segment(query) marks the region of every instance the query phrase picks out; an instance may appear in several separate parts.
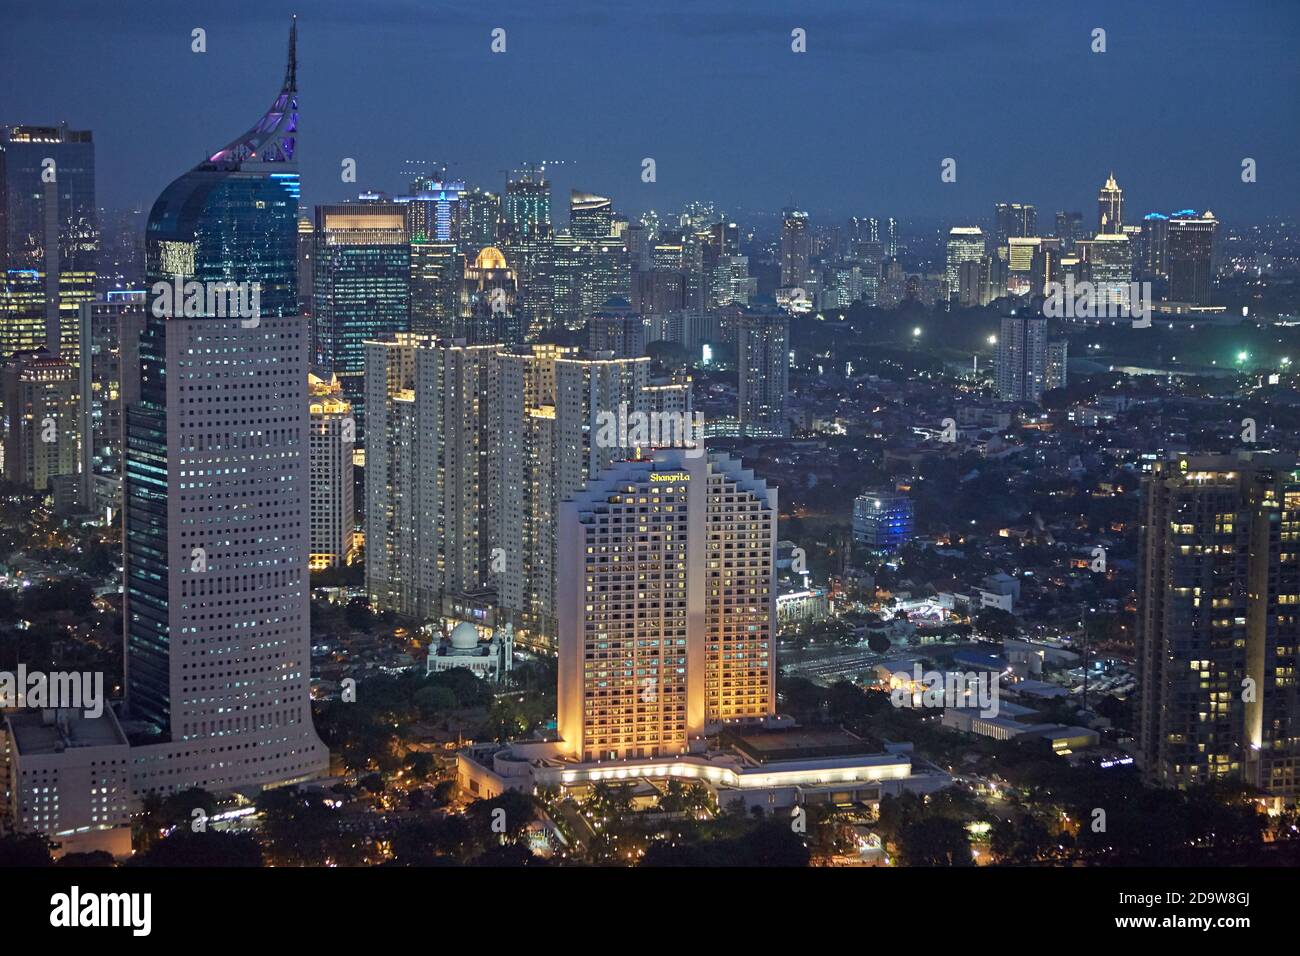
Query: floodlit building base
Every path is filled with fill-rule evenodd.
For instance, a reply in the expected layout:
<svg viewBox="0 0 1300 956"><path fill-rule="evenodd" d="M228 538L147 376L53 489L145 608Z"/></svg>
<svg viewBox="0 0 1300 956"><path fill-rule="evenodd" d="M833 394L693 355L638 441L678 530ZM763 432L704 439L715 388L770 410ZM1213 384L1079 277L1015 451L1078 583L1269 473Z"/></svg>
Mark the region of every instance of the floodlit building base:
<svg viewBox="0 0 1300 956"><path fill-rule="evenodd" d="M766 741L783 739L781 733L738 736L691 753L665 757L580 762L564 756L564 744L560 740L482 744L460 751L457 760L457 781L463 793L472 799L492 799L507 790L527 792L547 790L579 794L597 783L663 782L671 778L707 785L723 809L739 801L747 811L759 806L769 813L799 805L823 803L877 805L882 797L907 792L927 794L951 784L951 777L933 768L917 768L908 753L868 753L830 752L859 749L846 742L859 740L844 732L790 731L792 747L767 747Z"/></svg>

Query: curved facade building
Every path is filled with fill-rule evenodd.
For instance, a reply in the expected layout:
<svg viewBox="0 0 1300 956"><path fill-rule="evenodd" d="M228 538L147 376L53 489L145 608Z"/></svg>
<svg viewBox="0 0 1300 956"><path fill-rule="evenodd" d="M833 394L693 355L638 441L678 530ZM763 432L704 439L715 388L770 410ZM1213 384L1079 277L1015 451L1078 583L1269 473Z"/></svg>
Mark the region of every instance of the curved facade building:
<svg viewBox="0 0 1300 956"><path fill-rule="evenodd" d="M284 85L271 108L249 132L174 181L153 205L145 238L151 312L141 342L141 399L127 410L124 496L126 681L134 797L199 787L212 791L251 790L320 776L328 767L328 752L313 730L310 711L308 325L297 313L296 262L298 202L295 24Z"/></svg>

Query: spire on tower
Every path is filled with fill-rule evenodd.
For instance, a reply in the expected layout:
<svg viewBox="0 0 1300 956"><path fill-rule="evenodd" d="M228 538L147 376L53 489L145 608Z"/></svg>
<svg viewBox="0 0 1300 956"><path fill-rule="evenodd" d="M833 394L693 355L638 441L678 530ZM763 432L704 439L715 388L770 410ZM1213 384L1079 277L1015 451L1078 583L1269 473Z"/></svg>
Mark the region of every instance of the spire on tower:
<svg viewBox="0 0 1300 956"><path fill-rule="evenodd" d="M206 163L238 168L250 163L293 164L296 159L296 144L298 121L298 107L296 69L296 14L291 21L287 64L283 86L275 101L254 127L210 157Z"/></svg>
<svg viewBox="0 0 1300 956"><path fill-rule="evenodd" d="M297 93L296 80L296 13L292 18L289 39L288 59L283 90L290 93Z"/></svg>

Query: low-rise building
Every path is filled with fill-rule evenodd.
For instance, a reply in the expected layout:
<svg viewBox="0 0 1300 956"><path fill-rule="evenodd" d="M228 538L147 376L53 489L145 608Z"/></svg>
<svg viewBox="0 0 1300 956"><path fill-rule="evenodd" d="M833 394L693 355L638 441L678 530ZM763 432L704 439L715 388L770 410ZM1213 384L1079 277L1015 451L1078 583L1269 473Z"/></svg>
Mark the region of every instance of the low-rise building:
<svg viewBox="0 0 1300 956"><path fill-rule="evenodd" d="M673 779L701 782L711 790L721 808L740 802L748 812L756 806L771 814L805 804L862 804L876 807L884 796L910 792L927 795L951 784L951 777L932 767L915 765L908 752L872 752L869 743L844 731L798 728L785 721L781 727L725 733L719 746L709 749L703 739L693 742L691 753L659 758L634 758L583 762L565 758L557 740L478 745L458 752L457 780L463 792L473 799L491 799L508 789L529 792L540 787L578 793L599 782L635 784Z"/></svg>
<svg viewBox="0 0 1300 956"><path fill-rule="evenodd" d="M49 839L56 857L73 852L106 851L119 858L131 855L130 796L131 757L129 743L111 709L92 719L77 709L16 709L5 714L2 751L7 769L8 825L17 833L42 833Z"/></svg>

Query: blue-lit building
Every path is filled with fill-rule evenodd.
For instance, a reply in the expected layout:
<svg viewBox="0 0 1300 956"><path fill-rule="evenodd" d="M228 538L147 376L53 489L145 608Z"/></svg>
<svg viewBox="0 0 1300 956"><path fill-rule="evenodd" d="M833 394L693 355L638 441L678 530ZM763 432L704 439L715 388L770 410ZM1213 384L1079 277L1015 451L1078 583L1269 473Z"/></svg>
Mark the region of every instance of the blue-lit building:
<svg viewBox="0 0 1300 956"><path fill-rule="evenodd" d="M853 535L856 544L873 550L893 552L912 539L914 532L914 517L912 500L904 494L892 491L863 493L855 501L853 516Z"/></svg>

